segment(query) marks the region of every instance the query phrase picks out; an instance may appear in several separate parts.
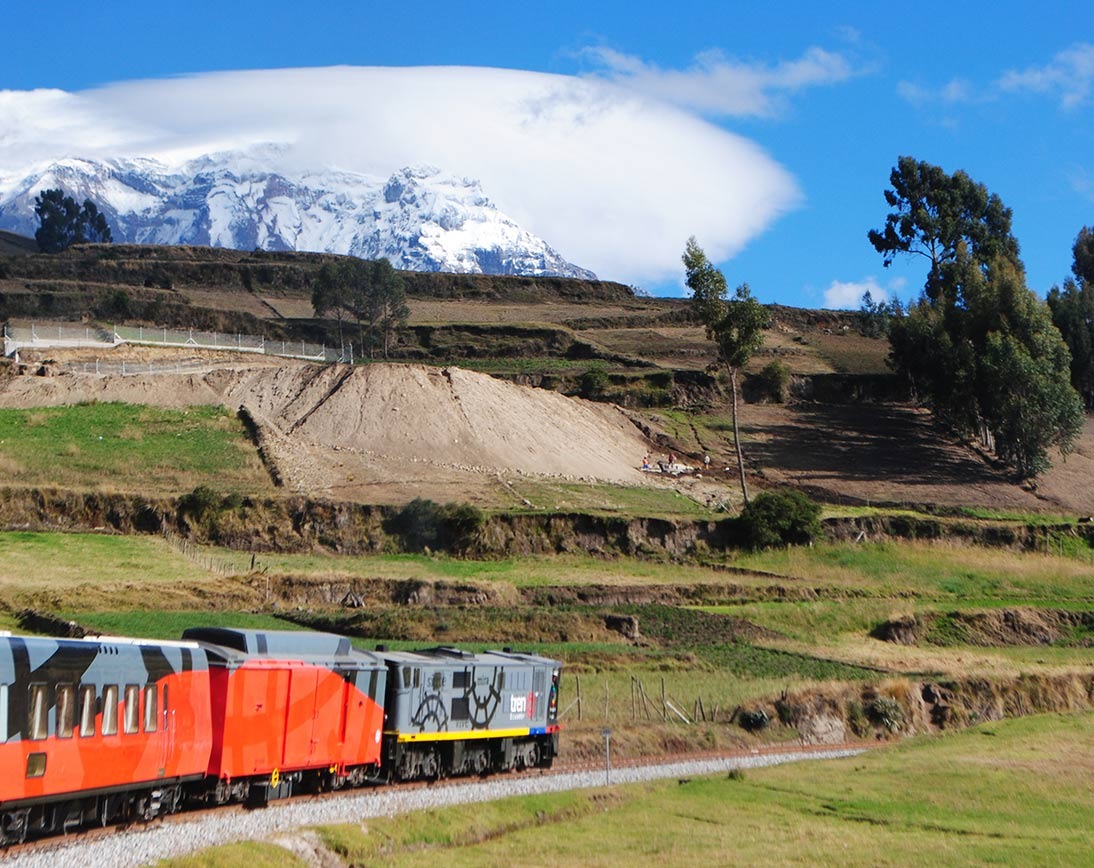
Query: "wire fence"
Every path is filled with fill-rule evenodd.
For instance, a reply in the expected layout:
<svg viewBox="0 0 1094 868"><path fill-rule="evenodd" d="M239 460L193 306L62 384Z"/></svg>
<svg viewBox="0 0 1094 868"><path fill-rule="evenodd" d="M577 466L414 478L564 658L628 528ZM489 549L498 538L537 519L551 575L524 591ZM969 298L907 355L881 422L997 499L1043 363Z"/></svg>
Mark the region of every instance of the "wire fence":
<svg viewBox="0 0 1094 868"><path fill-rule="evenodd" d="M183 329L158 328L139 326L76 326L72 324L36 322L27 323L9 322L3 327L4 356L18 357L19 350L29 348L100 348L106 350L125 345L149 346L243 352L328 363L353 361L353 347L332 348L303 341L270 340L262 336ZM158 370L152 371L144 364L125 363L133 369L128 373L169 372L177 368L160 361ZM116 373L120 370L107 370L99 364L93 372L84 364L85 373ZM113 368L120 369L123 363L112 363ZM73 365L74 370L81 366Z"/></svg>

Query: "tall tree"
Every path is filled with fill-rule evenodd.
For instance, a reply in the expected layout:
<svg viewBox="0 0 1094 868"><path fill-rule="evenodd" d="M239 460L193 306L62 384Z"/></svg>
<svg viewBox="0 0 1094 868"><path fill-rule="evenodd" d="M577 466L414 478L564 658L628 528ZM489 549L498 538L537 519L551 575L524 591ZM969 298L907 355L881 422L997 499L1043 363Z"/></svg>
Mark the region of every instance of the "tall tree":
<svg viewBox="0 0 1094 868"><path fill-rule="evenodd" d="M338 321L340 340L342 335L342 320L347 311L355 317L363 354L375 359L378 346L387 360L391 346L399 330L405 327L409 314L402 277L386 258L375 260L362 260L351 257L342 257L321 267L313 285L312 303L319 317L332 312Z"/></svg>
<svg viewBox="0 0 1094 868"><path fill-rule="evenodd" d="M738 375L764 341L762 331L768 323L767 311L751 294L747 284L738 285L731 299L726 298L727 286L724 276L709 260L692 236L688 241L682 259L685 267L686 283L692 292L692 304L704 325L708 336L716 344L719 363L725 366L730 377L734 439L743 498L747 505L749 499L739 427L738 390Z"/></svg>
<svg viewBox="0 0 1094 868"><path fill-rule="evenodd" d="M405 326L409 315L402 276L393 267L388 259L382 258L369 263L369 286L364 301L366 318L370 325L370 334L378 337L381 345L384 359L388 359L391 344L398 331Z"/></svg>
<svg viewBox="0 0 1094 868"><path fill-rule="evenodd" d="M923 294L906 316L894 319L890 326L891 364L912 383L914 393L960 436L978 438L1024 478L1033 477L1049 467L1047 450L1052 446L1068 452L1081 426L1081 403L1068 383L1069 353L1053 324L1047 307L1026 286L1017 243L1010 231L1010 212L998 198L960 171L950 176L937 167L902 157L890 178L894 188L884 193L891 208L883 232L871 231L868 238L889 266L897 252L926 256L930 264Z"/></svg>
<svg viewBox="0 0 1094 868"><path fill-rule="evenodd" d="M343 323L347 315L352 312L353 304L352 274L343 261L325 262L319 270L313 283L311 300L317 317L323 317L329 313L333 314L338 326L339 342L343 343Z"/></svg>
<svg viewBox="0 0 1094 868"><path fill-rule="evenodd" d="M60 252L77 243L110 243L112 239L111 231L105 217L90 199L86 199L81 209L73 198L66 195L60 188L42 191L35 199L35 213L41 225L34 235L42 252L51 253Z"/></svg>
<svg viewBox="0 0 1094 868"><path fill-rule="evenodd" d="M923 257L930 262L925 288L928 298L934 301L944 285L943 268L956 259L959 244L964 243L968 253L980 264L1000 255L1017 263L1019 254L1018 244L1011 232L1011 210L1005 207L1000 199L960 170L949 176L940 167L902 155L890 175L891 188L884 191L886 201L892 210L887 216L883 229L868 231L869 241L882 256L884 266L890 266L898 253Z"/></svg>
<svg viewBox="0 0 1094 868"><path fill-rule="evenodd" d="M1073 263L1072 270L1076 280L1089 285L1094 285L1094 229L1084 226L1080 231L1073 246Z"/></svg>
<svg viewBox="0 0 1094 868"><path fill-rule="evenodd" d="M1094 231L1084 226L1073 245L1073 273L1076 277L1065 279L1062 289L1054 286L1047 295L1054 323L1061 333L1071 353L1071 384L1081 395L1087 410L1094 410Z"/></svg>

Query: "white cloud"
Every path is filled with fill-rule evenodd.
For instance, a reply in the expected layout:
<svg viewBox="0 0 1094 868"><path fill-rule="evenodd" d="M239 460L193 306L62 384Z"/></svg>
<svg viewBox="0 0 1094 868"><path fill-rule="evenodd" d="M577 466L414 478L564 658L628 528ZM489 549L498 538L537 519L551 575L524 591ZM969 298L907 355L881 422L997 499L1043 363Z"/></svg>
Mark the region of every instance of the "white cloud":
<svg viewBox="0 0 1094 868"><path fill-rule="evenodd" d="M970 103L977 98L976 92L973 85L965 79L956 78L939 87L930 87L915 82L903 81L898 82L897 87L898 95L916 107L922 107L932 104L940 104L948 106Z"/></svg>
<svg viewBox="0 0 1094 868"><path fill-rule="evenodd" d="M0 179L10 179L33 164L64 156L147 156L174 163L211 151L243 148L266 142L284 143L283 168L334 167L384 176L409 164L430 163L452 173L478 178L494 204L555 246L563 256L608 278L637 284L679 279L684 241L695 234L715 262L729 258L801 199L795 179L754 143L676 107L607 81L516 71L460 67L382 68L335 67L328 68L211 73L172 79L126 82L80 93L0 91ZM785 87L804 86L834 63L821 56L775 74Z"/></svg>
<svg viewBox="0 0 1094 868"><path fill-rule="evenodd" d="M800 58L772 65L744 62L727 57L717 50L698 54L692 67L685 70L663 69L635 57L602 47L587 49L586 53L605 67L609 78L634 90L698 112L715 116L776 116L784 107L787 96L810 87L831 85L845 81L855 74L852 64L842 55L816 47L808 48Z"/></svg>
<svg viewBox="0 0 1094 868"><path fill-rule="evenodd" d="M869 292L875 303L889 300L889 291L881 287L873 277L867 277L860 281L854 282L833 281L824 294L824 308L833 310L842 309L860 309L864 293Z"/></svg>
<svg viewBox="0 0 1094 868"><path fill-rule="evenodd" d="M1044 93L1057 96L1063 108L1074 109L1087 102L1094 86L1094 44L1078 43L1056 54L1051 62L1043 66L1009 71L999 79L999 86L1003 91Z"/></svg>
<svg viewBox="0 0 1094 868"><path fill-rule="evenodd" d="M989 84L975 85L966 79L956 78L941 86L933 87L910 81L900 81L897 86L898 95L911 104L920 107L936 104L948 106L998 100L1002 94L1023 93L1045 94L1058 99L1064 109L1074 109L1087 103L1094 88L1094 44L1080 43L1056 54L1048 64L1008 71Z"/></svg>

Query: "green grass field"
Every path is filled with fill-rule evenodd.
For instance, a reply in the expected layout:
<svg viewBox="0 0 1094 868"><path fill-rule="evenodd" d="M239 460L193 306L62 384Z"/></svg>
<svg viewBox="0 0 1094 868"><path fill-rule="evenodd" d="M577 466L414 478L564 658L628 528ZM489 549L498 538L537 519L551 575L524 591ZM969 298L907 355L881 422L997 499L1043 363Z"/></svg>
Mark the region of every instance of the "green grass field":
<svg viewBox="0 0 1094 868"><path fill-rule="evenodd" d="M182 584L208 580L209 572L183 556L160 537L108 535L104 534L9 531L0 533L0 592L14 590L56 592L82 585L151 584ZM232 553L242 565L244 558L237 553Z"/></svg>
<svg viewBox="0 0 1094 868"><path fill-rule="evenodd" d="M223 408L206 406L180 410L112 403L91 403L82 405L21 410L0 409L0 473L8 485L61 487L79 490L134 491L149 494L180 494L214 478L222 491L244 493L265 493L273 487L239 419Z"/></svg>
<svg viewBox="0 0 1094 868"><path fill-rule="evenodd" d="M332 864L565 866L774 864L779 865L1090 865L1090 832L1094 819L1094 752L1094 713L1071 715L1045 715L983 725L943 738L920 738L848 759L804 762L725 775L541 795L422 812L317 829ZM223 866L239 864L240 849L216 848L186 860L171 860L169 866Z"/></svg>

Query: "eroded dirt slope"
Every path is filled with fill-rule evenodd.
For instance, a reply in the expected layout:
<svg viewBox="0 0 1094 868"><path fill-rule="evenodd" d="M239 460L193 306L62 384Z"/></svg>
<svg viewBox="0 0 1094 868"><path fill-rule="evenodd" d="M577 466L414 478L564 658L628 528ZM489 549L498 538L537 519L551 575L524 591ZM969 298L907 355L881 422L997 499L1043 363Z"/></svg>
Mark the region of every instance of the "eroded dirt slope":
<svg viewBox="0 0 1094 868"><path fill-rule="evenodd" d="M247 410L256 423L288 488L315 496L332 496L380 503L404 501L416 495L442 500L487 500L514 477L541 477L642 485L649 480L638 468L649 444L624 414L612 407L513 384L462 369L380 364L359 367L280 364L213 368L205 373L98 377L66 374L52 377L15 376L0 383L0 406L17 407L58 405L93 400L176 406L216 403Z"/></svg>

